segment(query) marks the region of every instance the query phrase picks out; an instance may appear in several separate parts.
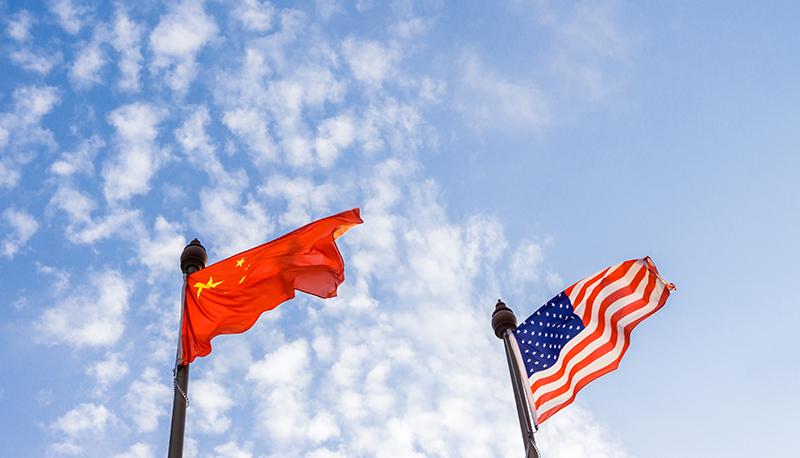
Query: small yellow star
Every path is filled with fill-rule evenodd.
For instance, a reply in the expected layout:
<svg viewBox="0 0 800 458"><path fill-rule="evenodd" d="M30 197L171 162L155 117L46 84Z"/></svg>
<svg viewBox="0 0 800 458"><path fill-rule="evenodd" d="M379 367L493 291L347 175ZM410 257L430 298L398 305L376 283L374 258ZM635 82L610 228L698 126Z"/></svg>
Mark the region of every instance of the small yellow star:
<svg viewBox="0 0 800 458"><path fill-rule="evenodd" d="M239 284L240 284L245 280L246 276L244 276L240 279Z"/></svg>
<svg viewBox="0 0 800 458"><path fill-rule="evenodd" d="M204 284L200 282L198 282L193 286L198 289L197 290L197 298L199 299L201 291L205 288L211 289L216 287L224 281L221 281L214 283L212 277L209 277L208 283Z"/></svg>
<svg viewBox="0 0 800 458"><path fill-rule="evenodd" d="M245 258L241 258L243 259L237 261L237 263L236 267L241 267L245 261Z"/></svg>

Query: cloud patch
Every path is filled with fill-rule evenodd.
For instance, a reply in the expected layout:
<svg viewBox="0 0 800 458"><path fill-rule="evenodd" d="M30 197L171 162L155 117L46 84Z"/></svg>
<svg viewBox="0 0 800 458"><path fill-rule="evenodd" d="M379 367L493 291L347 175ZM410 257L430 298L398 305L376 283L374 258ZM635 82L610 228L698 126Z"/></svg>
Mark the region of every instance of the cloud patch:
<svg viewBox="0 0 800 458"><path fill-rule="evenodd" d="M121 337L125 329L125 316L132 291L131 285L118 271L109 269L103 272L89 272L90 280L88 285L69 285L63 296L57 299L57 304L53 307L46 309L35 325L41 343L65 343L76 348L89 347L107 347L115 344Z"/></svg>
<svg viewBox="0 0 800 458"><path fill-rule="evenodd" d="M169 157L169 151L160 149L155 142L158 132L158 125L164 115L163 111L151 105L136 102L116 109L108 115L108 121L117 131L116 147L118 155L104 164L102 175L104 179L104 192L107 202L114 204L128 200L133 196L147 193L150 189L150 180Z"/></svg>
<svg viewBox="0 0 800 458"><path fill-rule="evenodd" d="M43 128L41 124L44 116L51 112L60 100L57 89L53 87L26 86L15 89L13 93L13 108L10 112L0 114L0 152L2 156L0 160L0 187L11 188L16 187L21 177L21 168L36 156L38 147L43 147L49 150L53 149L57 146L51 130Z"/></svg>
<svg viewBox="0 0 800 458"><path fill-rule="evenodd" d="M529 82L511 80L486 67L476 53L467 53L462 56L461 68L462 76L456 99L456 107L470 126L483 129L490 128L538 130L547 125L551 116L547 101L542 92Z"/></svg>
<svg viewBox="0 0 800 458"><path fill-rule="evenodd" d="M111 39L111 43L115 50L121 55L118 64L121 75L117 85L124 91L133 92L140 90L140 73L143 59L140 42L144 31L143 27L131 20L122 6L118 6L113 26L113 33Z"/></svg>
<svg viewBox="0 0 800 458"><path fill-rule="evenodd" d="M122 399L125 409L125 415L132 418L138 432L150 432L157 429L160 417L169 415L166 408L172 395L171 389L167 386L158 382L157 374L155 368L147 367L139 379L132 383L128 392Z"/></svg>
<svg viewBox="0 0 800 458"><path fill-rule="evenodd" d="M31 40L33 37L30 31L31 27L37 22L36 18L30 14L27 10L23 10L13 15L8 19L6 33L9 37L19 42L25 42Z"/></svg>
<svg viewBox="0 0 800 458"><path fill-rule="evenodd" d="M56 16L58 22L65 31L72 35L76 35L88 20L87 15L89 8L80 5L76 5L72 0L51 0L48 5L50 12Z"/></svg>
<svg viewBox="0 0 800 458"><path fill-rule="evenodd" d="M197 70L196 56L204 46L210 42L218 33L218 28L212 17L205 14L202 0L185 0L173 7L171 12L163 16L158 24L150 34L150 47L155 55L150 67L154 74L159 75L163 73L167 85L174 91L180 93L185 93L192 81L196 78Z"/></svg>
<svg viewBox="0 0 800 458"><path fill-rule="evenodd" d="M2 243L2 254L11 260L36 232L39 226L35 218L26 212L12 208L8 208L3 213L3 221L8 229Z"/></svg>
<svg viewBox="0 0 800 458"><path fill-rule="evenodd" d="M353 77L367 87L373 89L379 88L383 82L397 72L396 65L400 58L399 50L392 46L388 46L376 41L360 39L351 36L342 41L342 53L351 70Z"/></svg>
<svg viewBox="0 0 800 458"><path fill-rule="evenodd" d="M96 30L93 39L80 45L69 71L69 78L73 85L79 89L88 89L93 85L102 83L100 72L107 62L106 53L102 47L107 33L103 27L99 26Z"/></svg>
<svg viewBox="0 0 800 458"><path fill-rule="evenodd" d="M93 403L82 403L51 424L52 429L61 433L66 436L64 441L51 446L52 450L58 453L76 455L82 455L85 449L79 444L90 439L97 440L103 436L108 426L118 421L114 414L103 405L97 405Z"/></svg>

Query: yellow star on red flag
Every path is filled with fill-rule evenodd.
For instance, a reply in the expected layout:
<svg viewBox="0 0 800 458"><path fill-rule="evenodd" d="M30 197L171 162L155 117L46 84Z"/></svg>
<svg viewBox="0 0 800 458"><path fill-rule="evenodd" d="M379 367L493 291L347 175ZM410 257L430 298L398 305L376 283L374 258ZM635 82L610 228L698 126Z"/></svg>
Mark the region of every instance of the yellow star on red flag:
<svg viewBox="0 0 800 458"><path fill-rule="evenodd" d="M198 282L193 286L198 289L197 290L197 298L199 299L201 293L203 289L207 288L210 289L214 288L223 282L224 281L221 281L214 283L212 277L209 277L209 281L205 284Z"/></svg>

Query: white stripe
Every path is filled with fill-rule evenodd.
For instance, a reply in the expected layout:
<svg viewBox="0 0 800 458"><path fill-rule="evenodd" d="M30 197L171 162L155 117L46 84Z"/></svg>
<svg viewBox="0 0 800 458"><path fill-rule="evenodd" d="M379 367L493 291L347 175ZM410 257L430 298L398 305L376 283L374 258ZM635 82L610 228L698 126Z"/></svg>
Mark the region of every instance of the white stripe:
<svg viewBox="0 0 800 458"><path fill-rule="evenodd" d="M652 312L657 308L665 288L663 281L658 280L646 306L638 310L627 315L619 321L617 328L619 331L615 345L610 352L593 362L574 375L567 392L556 398L550 400L537 409L541 412L545 412L566 402L573 396L575 387L582 380L591 374L612 365L621 359L626 340L624 332L625 327L644 316ZM605 341L609 338L604 335Z"/></svg>

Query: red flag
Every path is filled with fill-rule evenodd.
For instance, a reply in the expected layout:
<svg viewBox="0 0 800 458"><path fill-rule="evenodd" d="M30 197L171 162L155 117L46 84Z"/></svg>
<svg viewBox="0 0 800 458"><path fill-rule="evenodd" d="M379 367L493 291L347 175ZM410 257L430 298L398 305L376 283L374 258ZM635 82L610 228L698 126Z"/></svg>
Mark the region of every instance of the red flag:
<svg viewBox="0 0 800 458"><path fill-rule="evenodd" d="M218 262L188 276L186 287L181 337L182 343L181 364L191 363L195 358L207 355L211 352L211 339L217 335L241 333L251 328L263 312L273 309L285 301L294 298L297 290L325 298L336 296L337 288L344 280L344 263L334 240L354 226L363 223L360 217L359 208L355 208L311 223L280 238Z"/></svg>

